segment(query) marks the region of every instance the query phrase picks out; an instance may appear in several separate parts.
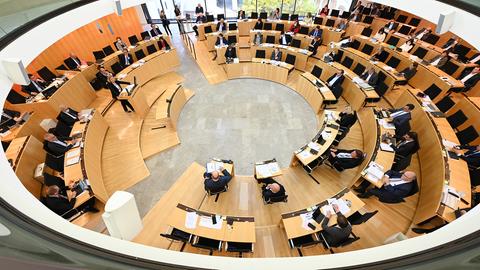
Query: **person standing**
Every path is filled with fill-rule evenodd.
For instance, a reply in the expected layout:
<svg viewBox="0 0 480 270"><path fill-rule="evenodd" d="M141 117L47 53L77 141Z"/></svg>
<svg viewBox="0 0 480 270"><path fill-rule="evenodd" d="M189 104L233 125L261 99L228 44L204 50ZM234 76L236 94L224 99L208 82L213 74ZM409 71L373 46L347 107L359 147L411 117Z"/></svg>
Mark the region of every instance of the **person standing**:
<svg viewBox="0 0 480 270"><path fill-rule="evenodd" d="M166 34L172 36L172 33L169 27L170 22L167 18L165 13L164 10L161 10L160 17L161 21L166 33L168 33Z"/></svg>
<svg viewBox="0 0 480 270"><path fill-rule="evenodd" d="M122 84L131 84L128 82L120 81L115 79L115 77L111 76L108 79L107 87L110 89L112 97L113 98L117 100L120 95L122 91L121 83ZM120 101L124 111L129 113L133 111L134 112L135 111L133 107L129 102L129 101L122 99L120 99Z"/></svg>

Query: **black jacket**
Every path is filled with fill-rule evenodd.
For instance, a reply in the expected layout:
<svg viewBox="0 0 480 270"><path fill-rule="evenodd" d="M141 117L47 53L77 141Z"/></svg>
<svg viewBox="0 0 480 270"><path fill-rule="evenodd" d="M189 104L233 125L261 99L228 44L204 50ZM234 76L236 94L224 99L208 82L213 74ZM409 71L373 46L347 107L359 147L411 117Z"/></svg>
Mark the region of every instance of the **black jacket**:
<svg viewBox="0 0 480 270"><path fill-rule="evenodd" d="M273 197L280 197L285 196L285 188L279 183L271 178L267 178L262 180L262 181L265 185L263 186L262 187L262 195L267 201ZM268 189L266 189L266 185L270 184L272 184L275 183L279 185L280 186L280 190L278 192L274 193L270 190Z"/></svg>
<svg viewBox="0 0 480 270"><path fill-rule="evenodd" d="M263 28L263 22L257 21L255 24L254 29L258 30L262 30Z"/></svg>
<svg viewBox="0 0 480 270"><path fill-rule="evenodd" d="M220 31L219 29L222 24L221 22L218 22L216 26L216 30L219 31ZM223 23L223 30L221 31L227 31L227 27L226 23Z"/></svg>
<svg viewBox="0 0 480 270"><path fill-rule="evenodd" d="M407 113L393 118L393 123L395 127L395 134L397 138L399 138L406 134L408 132L409 132L411 127L409 122L411 118L411 114L412 113L408 112ZM388 110L392 113L397 112L403 110L402 108L398 109L394 109Z"/></svg>
<svg viewBox="0 0 480 270"><path fill-rule="evenodd" d="M216 46L220 45L220 39L221 41L220 37L217 37L215 44ZM223 39L223 43L224 45L228 45L228 42L226 38L225 37L221 38Z"/></svg>
<svg viewBox="0 0 480 270"><path fill-rule="evenodd" d="M335 78L336 74L334 74L327 80L327 84L330 88L337 99L340 97L343 91L342 84L344 80L345 76L343 75L336 80L331 87L329 84L332 79Z"/></svg>
<svg viewBox="0 0 480 270"><path fill-rule="evenodd" d="M45 199L45 203L48 208L54 212L59 215L63 215L64 214L70 210L73 209L76 202L76 198L73 198L69 201L63 194L61 197L53 197L47 196Z"/></svg>
<svg viewBox="0 0 480 270"><path fill-rule="evenodd" d="M112 97L112 98L117 99L118 95L119 96L122 89L119 89L113 84L109 82L107 82L107 86L110 90ZM130 82L120 81L121 80L116 80L115 83L121 88L121 84L128 85L130 84Z"/></svg>
<svg viewBox="0 0 480 270"><path fill-rule="evenodd" d="M354 125L357 120L357 117L356 112L349 114L342 112L339 114L340 118L337 122L342 128L349 128Z"/></svg>
<svg viewBox="0 0 480 270"><path fill-rule="evenodd" d="M403 74L407 81L408 80L410 79L416 74L417 70L417 69L408 67L406 68L399 73L403 73Z"/></svg>
<svg viewBox="0 0 480 270"><path fill-rule="evenodd" d="M73 145L70 145L63 140L62 139L58 139L61 141L65 143L67 145L65 146L55 142L45 141L46 146L51 154L58 156L64 155L65 153L73 147Z"/></svg>
<svg viewBox="0 0 480 270"><path fill-rule="evenodd" d="M150 31L150 35L153 37L157 36L162 35L162 33L158 27L156 28L152 28Z"/></svg>
<svg viewBox="0 0 480 270"><path fill-rule="evenodd" d="M403 140L395 145L391 145L395 152L395 161L413 154L414 153L418 150L418 146L416 142L415 141L411 141L407 142Z"/></svg>
<svg viewBox="0 0 480 270"><path fill-rule="evenodd" d="M227 48L225 52L225 58L237 58L236 50L235 48L231 48L231 51L230 48Z"/></svg>
<svg viewBox="0 0 480 270"><path fill-rule="evenodd" d="M125 68L133 63L134 63L134 62L133 58L131 54L128 54L128 58L127 56L126 58L124 54L122 54L118 56L119 61L121 66L124 68ZM127 58L128 60L128 65L127 62Z"/></svg>
<svg viewBox="0 0 480 270"><path fill-rule="evenodd" d="M480 73L477 73L471 77L466 81L464 83L464 91L468 91L469 90L474 86L476 85L476 84L480 79ZM466 71L462 73L462 74L459 78L459 80L463 79L465 77L470 74L470 71Z"/></svg>
<svg viewBox="0 0 480 270"><path fill-rule="evenodd" d="M367 82L369 85L374 86L377 84L378 76L378 75L375 71L370 77L370 78ZM362 78L360 79L366 80L368 77L369 76L368 71L365 71L360 77Z"/></svg>
<svg viewBox="0 0 480 270"><path fill-rule="evenodd" d="M223 189L229 182L232 178L232 177L229 172L225 169L222 171L223 175L222 177L221 175L217 181L213 181L210 173L204 173L204 186L205 190L214 191L219 191Z"/></svg>
<svg viewBox="0 0 480 270"><path fill-rule="evenodd" d="M325 217L321 225L323 230L322 234L329 245L334 247L337 246L348 239L350 234L351 234L352 228L350 224L347 227L343 228L336 226L328 227L329 218ZM337 215L341 215L341 213L337 213Z"/></svg>
<svg viewBox="0 0 480 270"><path fill-rule="evenodd" d="M402 199L408 196L412 191L417 182L414 181L410 182L393 186L391 185L385 185L380 188L381 189L375 188L369 191L371 193L376 196L382 201L397 201ZM391 178L400 178L403 173L391 170L390 170L385 173Z"/></svg>
<svg viewBox="0 0 480 270"><path fill-rule="evenodd" d="M329 158L330 163L338 170L341 171L345 169L349 169L358 166L362 163L363 159L363 157L351 158L342 158L338 157L338 154L343 153L350 153L354 150L348 150L338 149L336 153L335 152L336 156L334 157L330 155Z"/></svg>

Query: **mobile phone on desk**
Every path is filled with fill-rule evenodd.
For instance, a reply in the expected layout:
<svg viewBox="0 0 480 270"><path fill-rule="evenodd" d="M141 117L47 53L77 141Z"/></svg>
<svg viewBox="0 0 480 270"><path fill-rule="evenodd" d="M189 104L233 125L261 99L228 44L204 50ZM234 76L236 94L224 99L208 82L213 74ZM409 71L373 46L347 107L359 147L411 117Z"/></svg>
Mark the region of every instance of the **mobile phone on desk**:
<svg viewBox="0 0 480 270"><path fill-rule="evenodd" d="M213 215L211 216L212 220L212 223L215 224L217 223L216 216L217 215Z"/></svg>

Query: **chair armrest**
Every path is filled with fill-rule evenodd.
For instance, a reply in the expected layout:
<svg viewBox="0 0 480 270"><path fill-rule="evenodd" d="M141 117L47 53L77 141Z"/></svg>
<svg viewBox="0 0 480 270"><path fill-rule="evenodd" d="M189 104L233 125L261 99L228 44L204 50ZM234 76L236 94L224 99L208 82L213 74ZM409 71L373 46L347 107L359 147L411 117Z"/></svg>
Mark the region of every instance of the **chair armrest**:
<svg viewBox="0 0 480 270"><path fill-rule="evenodd" d="M327 249L330 249L331 248L327 241L321 232L319 233L321 237L324 244L326 245Z"/></svg>

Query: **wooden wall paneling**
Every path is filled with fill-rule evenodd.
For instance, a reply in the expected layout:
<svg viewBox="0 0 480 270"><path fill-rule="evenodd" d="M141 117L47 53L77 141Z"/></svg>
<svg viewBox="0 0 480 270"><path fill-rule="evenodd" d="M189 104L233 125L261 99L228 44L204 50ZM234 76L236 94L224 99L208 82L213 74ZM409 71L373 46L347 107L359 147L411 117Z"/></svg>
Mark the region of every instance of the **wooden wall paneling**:
<svg viewBox="0 0 480 270"><path fill-rule="evenodd" d="M37 198L40 198L41 192L41 183L33 178L34 173L36 166L44 162L46 153L43 149L43 145L41 141L32 136L29 136L23 151L20 155L19 161L16 165L15 173L25 187L31 194Z"/></svg>

